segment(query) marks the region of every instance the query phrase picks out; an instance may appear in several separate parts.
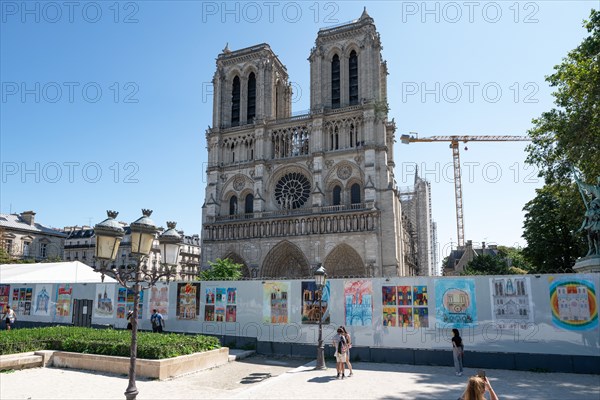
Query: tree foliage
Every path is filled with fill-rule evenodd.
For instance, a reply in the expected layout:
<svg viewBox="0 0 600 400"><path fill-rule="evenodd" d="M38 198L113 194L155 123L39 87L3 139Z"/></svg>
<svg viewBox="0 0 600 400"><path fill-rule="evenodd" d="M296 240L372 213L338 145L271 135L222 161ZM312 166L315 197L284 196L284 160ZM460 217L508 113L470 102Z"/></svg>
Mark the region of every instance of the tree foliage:
<svg viewBox="0 0 600 400"><path fill-rule="evenodd" d="M526 260L532 264L532 272L541 273L573 272L572 268L576 259L585 253L586 246L584 236L577 230L581 224L584 212L584 207L577 189L574 184L563 185L547 185L536 191L536 197L525 205L524 238L527 242L527 246L523 251Z"/></svg>
<svg viewBox="0 0 600 400"><path fill-rule="evenodd" d="M597 158L600 153L600 12L592 10L588 21L583 22L589 34L578 47L568 53L561 64L554 66L555 73L545 78L552 88L557 89L553 93L556 107L533 120L534 126L529 132L532 142L528 147L528 162L537 165L540 169L540 176L545 177L548 184L571 182L571 168L575 167L583 173L584 180L593 183L600 174L600 163Z"/></svg>
<svg viewBox="0 0 600 400"><path fill-rule="evenodd" d="M201 272L199 276L201 280L239 280L242 276L242 271L243 265L233 262L230 258L222 259L218 258L213 262L209 262L210 268Z"/></svg>
<svg viewBox="0 0 600 400"><path fill-rule="evenodd" d="M505 259L499 255L492 255L484 254L486 255L481 255L475 258L466 265L461 275L502 275L509 274L509 268Z"/></svg>

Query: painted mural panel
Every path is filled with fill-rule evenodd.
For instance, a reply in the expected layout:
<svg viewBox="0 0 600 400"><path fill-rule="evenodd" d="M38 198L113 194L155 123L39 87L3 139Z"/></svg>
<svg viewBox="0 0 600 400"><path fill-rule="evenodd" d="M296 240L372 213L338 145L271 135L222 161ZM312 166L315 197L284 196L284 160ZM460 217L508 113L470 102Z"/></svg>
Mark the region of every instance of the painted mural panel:
<svg viewBox="0 0 600 400"><path fill-rule="evenodd" d="M411 307L399 307L398 310L398 326L403 328L412 327L413 325L413 308Z"/></svg>
<svg viewBox="0 0 600 400"><path fill-rule="evenodd" d="M150 288L150 292L149 307L148 309L150 314L155 308L162 315L165 320L168 319L169 297L168 295L169 289L168 285L160 286L157 285Z"/></svg>
<svg viewBox="0 0 600 400"><path fill-rule="evenodd" d="M345 310L345 322L347 326L367 326L372 324L373 311L372 296L373 298L372 281L368 280L359 280L357 281L344 281L344 288Z"/></svg>
<svg viewBox="0 0 600 400"><path fill-rule="evenodd" d="M123 287L119 287L117 291L117 319L125 319L128 312L133 310L134 300L134 293L132 289L128 289ZM143 319L144 291L141 291L138 306L138 320Z"/></svg>
<svg viewBox="0 0 600 400"><path fill-rule="evenodd" d="M56 297L56 317L68 317L71 315L71 311L72 287L68 284L60 284L57 286Z"/></svg>
<svg viewBox="0 0 600 400"><path fill-rule="evenodd" d="M413 310L413 326L416 328L425 328L429 327L429 317L428 308L426 307L414 307Z"/></svg>
<svg viewBox="0 0 600 400"><path fill-rule="evenodd" d="M12 307L15 312L19 315L32 315L33 287L12 287Z"/></svg>
<svg viewBox="0 0 600 400"><path fill-rule="evenodd" d="M302 301L302 324L318 324L322 314L323 318L321 323L330 324L330 316L328 311L328 307L330 294L330 282L327 280L323 289L323 296L321 302L322 309L319 311L319 291L315 282L313 281L303 281L301 285Z"/></svg>
<svg viewBox="0 0 600 400"><path fill-rule="evenodd" d="M397 316L396 307L385 307L384 305L383 310L383 317L382 322L383 326L388 327L396 327L397 325Z"/></svg>
<svg viewBox="0 0 600 400"><path fill-rule="evenodd" d="M413 305L416 306L428 306L428 295L427 286L425 285L416 285L418 286L413 286Z"/></svg>
<svg viewBox="0 0 600 400"><path fill-rule="evenodd" d="M11 304L10 303L10 285L6 284L0 284L0 313L4 313L6 310L6 306Z"/></svg>
<svg viewBox="0 0 600 400"><path fill-rule="evenodd" d="M232 288L207 287L205 290L205 298L204 321L211 322L236 322L236 314L237 288Z"/></svg>
<svg viewBox="0 0 600 400"><path fill-rule="evenodd" d="M395 286L382 286L382 305L386 306L391 305L395 306L397 303L396 297L397 295L397 290Z"/></svg>
<svg viewBox="0 0 600 400"><path fill-rule="evenodd" d="M552 320L555 326L569 330L591 330L598 327L598 317L597 300L594 283L588 279L566 278L561 278L555 279L549 276L550 302L552 314Z"/></svg>
<svg viewBox="0 0 600 400"><path fill-rule="evenodd" d="M96 287L96 297L94 301L94 309L93 316L97 318L112 318L115 310L115 286L112 284L97 284Z"/></svg>
<svg viewBox="0 0 600 400"><path fill-rule="evenodd" d="M495 324L501 329L513 329L517 328L526 329L529 323L533 323L533 310L529 277L515 276L517 277L494 277L489 280L492 312L492 318Z"/></svg>
<svg viewBox="0 0 600 400"><path fill-rule="evenodd" d="M397 291L398 305L401 306L412 306L412 287L410 286L399 286L397 287Z"/></svg>
<svg viewBox="0 0 600 400"><path fill-rule="evenodd" d="M288 299L289 289L289 282L265 282L263 285L263 321L267 323L288 323L289 315Z"/></svg>
<svg viewBox="0 0 600 400"><path fill-rule="evenodd" d="M52 284L36 284L35 301L34 310L33 314L40 316L49 316L51 309L51 304Z"/></svg>
<svg viewBox="0 0 600 400"><path fill-rule="evenodd" d="M474 279L439 279L435 281L435 290L437 317L439 323L452 325L452 327L458 328L474 324L477 320L476 312L475 289Z"/></svg>
<svg viewBox="0 0 600 400"><path fill-rule="evenodd" d="M184 320L193 320L197 319L200 311L200 283L179 283L177 286L177 318Z"/></svg>

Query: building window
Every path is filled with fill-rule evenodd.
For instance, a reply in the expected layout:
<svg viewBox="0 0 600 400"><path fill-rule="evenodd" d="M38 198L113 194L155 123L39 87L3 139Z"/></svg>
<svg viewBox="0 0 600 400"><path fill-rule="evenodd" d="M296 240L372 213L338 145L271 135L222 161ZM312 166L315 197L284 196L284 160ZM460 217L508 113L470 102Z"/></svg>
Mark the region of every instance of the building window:
<svg viewBox="0 0 600 400"><path fill-rule="evenodd" d="M358 60L356 52L354 50L350 53L349 62L349 101L350 105L358 104Z"/></svg>
<svg viewBox="0 0 600 400"><path fill-rule="evenodd" d="M247 111L247 122L252 123L255 117L256 113L256 82L255 75L252 71L249 76L248 81L248 88Z"/></svg>
<svg viewBox="0 0 600 400"><path fill-rule="evenodd" d="M293 172L285 175L279 180L275 186L275 200L281 209L297 209L303 206L310 196L311 185L308 179L302 173Z"/></svg>
<svg viewBox="0 0 600 400"><path fill-rule="evenodd" d="M331 96L331 104L332 108L339 108L340 106L341 95L340 92L340 62L339 57L336 53L333 57L331 64L331 85L332 89Z"/></svg>
<svg viewBox="0 0 600 400"><path fill-rule="evenodd" d="M238 200L236 196L232 196L230 199L229 204L229 215L236 215L237 213L237 206L238 206L237 202Z"/></svg>
<svg viewBox="0 0 600 400"><path fill-rule="evenodd" d="M240 80L238 76L233 79L232 92L232 97L231 120L231 126L238 126L240 121Z"/></svg>
<svg viewBox="0 0 600 400"><path fill-rule="evenodd" d="M23 245L23 255L24 257L28 257L30 254L30 250L31 242L24 242Z"/></svg>
<svg viewBox="0 0 600 400"><path fill-rule="evenodd" d="M13 241L11 239L7 239L6 241L5 239L5 248L8 255L11 255L12 253L12 249Z"/></svg>
<svg viewBox="0 0 600 400"><path fill-rule="evenodd" d="M40 257L42 258L46 258L47 256L47 244L45 243L41 243L40 246Z"/></svg>
<svg viewBox="0 0 600 400"><path fill-rule="evenodd" d="M254 197L252 194L248 194L245 198L245 212L246 214L250 214L253 213L253 207Z"/></svg>
<svg viewBox="0 0 600 400"><path fill-rule="evenodd" d="M332 203L335 207L336 206L341 204L341 187L338 185L336 185L333 190L332 195Z"/></svg>
<svg viewBox="0 0 600 400"><path fill-rule="evenodd" d="M361 203L361 189L360 184L356 183L351 186L351 204L357 204Z"/></svg>

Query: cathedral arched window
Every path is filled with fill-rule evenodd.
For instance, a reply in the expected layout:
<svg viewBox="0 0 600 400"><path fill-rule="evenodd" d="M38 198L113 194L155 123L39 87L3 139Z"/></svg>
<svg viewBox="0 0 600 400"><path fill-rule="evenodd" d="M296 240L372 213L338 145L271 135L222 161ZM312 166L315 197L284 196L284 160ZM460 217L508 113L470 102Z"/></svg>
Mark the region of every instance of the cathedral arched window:
<svg viewBox="0 0 600 400"><path fill-rule="evenodd" d="M359 144L358 143L355 126L354 124L350 124L349 131L349 137L350 147L356 147L354 146Z"/></svg>
<svg viewBox="0 0 600 400"><path fill-rule="evenodd" d="M240 80L238 76L235 76L233 80L232 89L232 95L231 118L231 126L238 126L240 122Z"/></svg>
<svg viewBox="0 0 600 400"><path fill-rule="evenodd" d="M230 198L229 205L229 215L235 215L237 214L238 206L238 201L237 196L233 196Z"/></svg>
<svg viewBox="0 0 600 400"><path fill-rule="evenodd" d="M358 104L358 58L356 53L357 52L353 50L350 54L348 67L349 67L349 101L350 105Z"/></svg>
<svg viewBox="0 0 600 400"><path fill-rule="evenodd" d="M247 122L252 123L256 115L256 80L255 75L252 71L248 78L248 88L247 111Z"/></svg>
<svg viewBox="0 0 600 400"><path fill-rule="evenodd" d="M332 90L331 95L331 108L339 108L341 104L340 79L340 60L337 54L333 56L331 64L331 86Z"/></svg>
<svg viewBox="0 0 600 400"><path fill-rule="evenodd" d="M338 185L337 185L333 188L332 195L332 205L340 205L341 203L341 187Z"/></svg>
<svg viewBox="0 0 600 400"><path fill-rule="evenodd" d="M339 149L339 130L337 126L335 126L330 132L330 150L335 150Z"/></svg>
<svg viewBox="0 0 600 400"><path fill-rule="evenodd" d="M356 183L351 186L350 194L351 200L351 204L357 204L361 203L361 189L360 184Z"/></svg>
<svg viewBox="0 0 600 400"><path fill-rule="evenodd" d="M245 198L245 212L246 214L250 214L253 213L254 196L252 194L248 194Z"/></svg>

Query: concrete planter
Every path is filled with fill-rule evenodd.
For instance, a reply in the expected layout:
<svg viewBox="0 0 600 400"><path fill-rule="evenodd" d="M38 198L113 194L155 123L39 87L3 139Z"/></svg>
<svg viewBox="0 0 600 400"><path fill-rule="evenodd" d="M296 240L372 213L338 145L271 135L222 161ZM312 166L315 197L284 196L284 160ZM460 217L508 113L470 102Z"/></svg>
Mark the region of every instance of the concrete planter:
<svg viewBox="0 0 600 400"><path fill-rule="evenodd" d="M226 346L215 350L160 360L137 359L136 376L140 376L162 380L172 377L216 367L228 363L229 350ZM44 358L49 358L43 365L57 367L107 372L128 375L130 358L122 357L88 354L58 351L44 351ZM15 369L17 356L32 358L32 353L25 353L20 355L11 355L12 367ZM35 367L42 366L42 352L35 352L39 358L35 364L28 367Z"/></svg>

